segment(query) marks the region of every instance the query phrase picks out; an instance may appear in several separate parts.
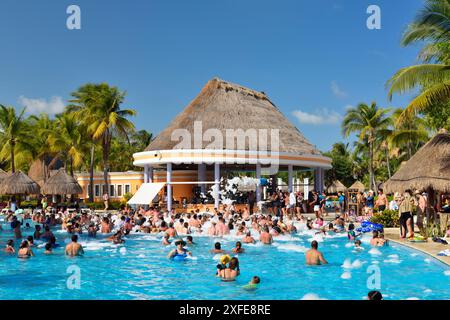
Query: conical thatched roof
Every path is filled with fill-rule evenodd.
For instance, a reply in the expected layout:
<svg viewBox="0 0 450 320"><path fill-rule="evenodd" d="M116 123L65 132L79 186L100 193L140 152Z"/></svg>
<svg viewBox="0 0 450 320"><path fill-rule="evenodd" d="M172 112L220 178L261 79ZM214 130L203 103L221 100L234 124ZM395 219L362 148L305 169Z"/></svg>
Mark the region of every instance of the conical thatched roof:
<svg viewBox="0 0 450 320"><path fill-rule="evenodd" d="M19 195L40 194L40 188L38 184L21 171L19 171L9 175L0 182L0 195Z"/></svg>
<svg viewBox="0 0 450 320"><path fill-rule="evenodd" d="M189 130L191 137L191 143L192 149L199 149L194 143L194 121L201 121L203 133L209 129L217 129L221 131L225 143L227 129L241 129L245 131L249 129L267 129L267 135L268 151L276 151L303 154L309 154L320 155L320 153L313 145L309 143L303 135L279 110L264 93L256 91L215 78L207 83L200 93L150 144L145 151L158 150L170 150L179 144L179 140L170 138L175 129ZM270 129L279 129L279 146L277 151L270 146ZM245 139L245 146L234 146L234 150L250 150L249 139ZM205 149L211 142L203 141L201 149Z"/></svg>
<svg viewBox="0 0 450 320"><path fill-rule="evenodd" d="M385 193L403 192L408 189L413 190L425 190L430 187L437 191L444 192L450 192L450 134L443 132L439 133L420 149L412 158L402 165L398 171L384 184L384 189Z"/></svg>
<svg viewBox="0 0 450 320"><path fill-rule="evenodd" d="M348 188L350 190L358 190L360 192L364 192L366 189L363 183L359 181L356 181L353 185Z"/></svg>
<svg viewBox="0 0 450 320"><path fill-rule="evenodd" d="M65 169L63 168L58 170L56 174L52 175L46 182L42 188L42 192L47 195L65 195L78 194L82 193L82 188L76 180L75 178L66 173Z"/></svg>
<svg viewBox="0 0 450 320"><path fill-rule="evenodd" d="M7 177L8 175L9 174L2 169L0 169L0 181Z"/></svg>
<svg viewBox="0 0 450 320"><path fill-rule="evenodd" d="M338 180L334 181L333 182L327 189L327 192L331 194L335 194L339 192L344 192L348 189Z"/></svg>

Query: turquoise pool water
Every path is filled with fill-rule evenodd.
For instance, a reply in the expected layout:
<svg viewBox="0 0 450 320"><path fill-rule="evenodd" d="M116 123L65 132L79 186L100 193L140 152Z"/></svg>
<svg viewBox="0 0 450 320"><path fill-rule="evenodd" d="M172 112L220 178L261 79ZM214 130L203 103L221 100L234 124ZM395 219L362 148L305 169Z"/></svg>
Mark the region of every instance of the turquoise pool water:
<svg viewBox="0 0 450 320"><path fill-rule="evenodd" d="M374 265L379 266L381 290L386 299L450 299L450 268L429 256L396 244L374 250L370 248L367 237L363 239L364 250L357 253L344 236L336 236L320 239L319 247L330 264L323 266L305 267L304 252L309 245L312 235L307 233L277 237L273 246L255 245L244 245L246 252L238 255L240 261L241 275L236 282L222 282L214 276L218 257L208 253L218 239L226 250L230 250L239 237L214 238L194 236L195 245L189 247L195 258L182 262L170 261L165 257L173 246L165 247L160 244L160 235L134 234L127 237L125 245L113 245L100 234L97 239L89 239L83 234L80 241L85 247L85 257L65 258L63 248L68 236L55 230L58 242L63 246L54 250L54 255L44 255L44 248L33 249L36 256L29 259L21 259L0 252L0 299L224 299L228 300L247 299L300 299L304 297L330 299L363 299L367 294L368 267ZM69 267L74 265L80 268L80 289L68 289L67 284ZM261 285L254 291L247 291L242 288L255 274L261 277ZM11 230L2 230L0 234L0 243L3 248L8 239L13 237ZM23 232L25 236L33 233L31 229Z"/></svg>

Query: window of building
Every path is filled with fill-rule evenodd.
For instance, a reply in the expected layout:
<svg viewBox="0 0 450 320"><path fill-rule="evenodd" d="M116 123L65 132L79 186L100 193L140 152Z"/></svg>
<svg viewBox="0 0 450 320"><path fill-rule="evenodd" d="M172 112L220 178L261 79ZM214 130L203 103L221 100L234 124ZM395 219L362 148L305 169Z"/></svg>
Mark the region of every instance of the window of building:
<svg viewBox="0 0 450 320"><path fill-rule="evenodd" d="M103 184L102 187L102 194L105 194L107 191L107 185Z"/></svg>
<svg viewBox="0 0 450 320"><path fill-rule="evenodd" d="M117 195L118 197L122 197L123 193L122 192L122 185L117 185Z"/></svg>
<svg viewBox="0 0 450 320"><path fill-rule="evenodd" d="M125 187L125 193L130 193L131 191L130 185L128 184L126 184Z"/></svg>
<svg viewBox="0 0 450 320"><path fill-rule="evenodd" d="M115 197L115 185L110 185L110 190L109 194L111 197Z"/></svg>
<svg viewBox="0 0 450 320"><path fill-rule="evenodd" d="M95 197L99 197L100 195L100 185L95 185L94 188L95 189L94 192Z"/></svg>

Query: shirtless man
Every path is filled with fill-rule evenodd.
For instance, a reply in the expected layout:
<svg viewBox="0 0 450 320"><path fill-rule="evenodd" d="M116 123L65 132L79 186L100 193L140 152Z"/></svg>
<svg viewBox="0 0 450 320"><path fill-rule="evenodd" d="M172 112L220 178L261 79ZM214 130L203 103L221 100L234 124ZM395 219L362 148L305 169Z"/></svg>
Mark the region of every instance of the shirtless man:
<svg viewBox="0 0 450 320"><path fill-rule="evenodd" d="M384 246L386 242L386 240L380 236L378 231L373 231L373 236L370 243L371 243L372 246Z"/></svg>
<svg viewBox="0 0 450 320"><path fill-rule="evenodd" d="M262 232L261 231L260 237L260 241L264 244L272 244L273 240L273 238L271 234L269 233L269 229L267 225L265 225Z"/></svg>
<svg viewBox="0 0 450 320"><path fill-rule="evenodd" d="M317 265L326 264L328 263L323 256L323 254L319 251L318 250L318 242L314 240L314 241L311 242L311 249L306 252L305 254L306 260L306 264L309 265Z"/></svg>
<svg viewBox="0 0 450 320"><path fill-rule="evenodd" d="M65 250L65 254L71 256L71 257L76 256L80 256L84 254L84 251L81 245L77 243L78 239L78 236L74 234L71 238L72 242L67 245Z"/></svg>
<svg viewBox="0 0 450 320"><path fill-rule="evenodd" d="M243 243L254 243L256 242L254 238L251 236L251 232L249 230L246 235L242 240Z"/></svg>
<svg viewBox="0 0 450 320"><path fill-rule="evenodd" d="M386 195L384 194L382 189L379 189L378 192L378 197L375 204L376 208L378 208L378 211L382 212L383 211L387 209L385 208L388 208L389 203Z"/></svg>
<svg viewBox="0 0 450 320"><path fill-rule="evenodd" d="M214 247L215 248L209 251L214 254L218 254L225 253L225 251L221 249L221 245L220 242L216 242Z"/></svg>

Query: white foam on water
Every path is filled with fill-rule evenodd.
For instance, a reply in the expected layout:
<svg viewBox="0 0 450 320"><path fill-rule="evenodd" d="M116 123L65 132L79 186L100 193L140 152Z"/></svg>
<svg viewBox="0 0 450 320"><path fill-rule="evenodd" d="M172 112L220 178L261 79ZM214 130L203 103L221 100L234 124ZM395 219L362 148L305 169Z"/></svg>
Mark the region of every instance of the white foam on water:
<svg viewBox="0 0 450 320"><path fill-rule="evenodd" d="M444 270L444 275L449 276L450 276L450 270L446 270L445 272Z"/></svg>
<svg viewBox="0 0 450 320"><path fill-rule="evenodd" d="M196 257L188 255L186 258L186 259L193 260L198 260L198 257Z"/></svg>
<svg viewBox="0 0 450 320"><path fill-rule="evenodd" d="M281 251L291 251L303 253L307 251L309 249L305 247L300 245L292 244L279 244L281 245L276 245L277 249Z"/></svg>
<svg viewBox="0 0 450 320"><path fill-rule="evenodd" d="M221 256L221 254L217 254L213 256L212 259L216 261L219 261Z"/></svg>
<svg viewBox="0 0 450 320"><path fill-rule="evenodd" d="M379 264L379 261L375 260L370 263L374 264Z"/></svg>
<svg viewBox="0 0 450 320"><path fill-rule="evenodd" d="M119 250L120 254L125 255L127 251L128 250L124 247L121 247Z"/></svg>
<svg viewBox="0 0 450 320"><path fill-rule="evenodd" d="M346 259L341 267L345 269L350 269L352 268L352 264L350 259Z"/></svg>
<svg viewBox="0 0 450 320"><path fill-rule="evenodd" d="M430 289L425 289L424 292L426 293L430 293L433 291Z"/></svg>
<svg viewBox="0 0 450 320"><path fill-rule="evenodd" d="M426 259L425 257L424 262L429 263L431 263L431 259L427 258Z"/></svg>
<svg viewBox="0 0 450 320"><path fill-rule="evenodd" d="M382 255L381 251L380 250L376 248L373 248L369 250L368 253L372 255Z"/></svg>
<svg viewBox="0 0 450 320"><path fill-rule="evenodd" d="M410 255L411 257L415 257L419 254L415 253L411 253Z"/></svg>
<svg viewBox="0 0 450 320"><path fill-rule="evenodd" d="M140 258L144 258L147 257L143 254L140 254L136 257Z"/></svg>
<svg viewBox="0 0 450 320"><path fill-rule="evenodd" d="M327 300L320 297L320 296L314 293L307 293L309 294L305 294L300 300Z"/></svg>
<svg viewBox="0 0 450 320"><path fill-rule="evenodd" d="M115 246L110 243L100 242L94 241L96 242L85 242L80 243L83 247L83 249L89 251L93 251L102 250L108 248L114 248Z"/></svg>
<svg viewBox="0 0 450 320"><path fill-rule="evenodd" d="M354 247L354 244L350 242L349 242L345 244L345 247L348 248Z"/></svg>
<svg viewBox="0 0 450 320"><path fill-rule="evenodd" d="M392 258L394 259L388 259L383 261L384 263L388 263L399 264L403 261L402 260L396 259Z"/></svg>
<svg viewBox="0 0 450 320"><path fill-rule="evenodd" d="M350 272L349 271L345 271L341 276L341 278L346 280L351 278L352 276Z"/></svg>
<svg viewBox="0 0 450 320"><path fill-rule="evenodd" d="M353 261L351 265L353 269L357 269L361 267L362 267L363 263L364 262L359 261L361 260L355 259L357 260Z"/></svg>
<svg viewBox="0 0 450 320"><path fill-rule="evenodd" d="M419 298L415 297L410 297L405 300L421 300Z"/></svg>

